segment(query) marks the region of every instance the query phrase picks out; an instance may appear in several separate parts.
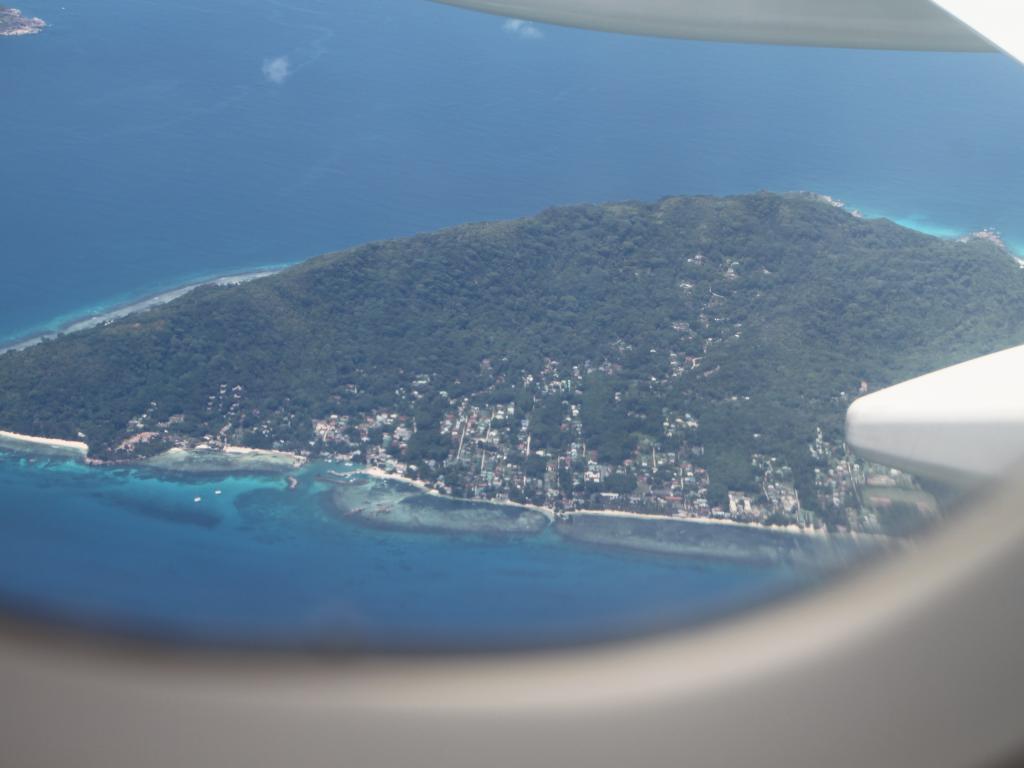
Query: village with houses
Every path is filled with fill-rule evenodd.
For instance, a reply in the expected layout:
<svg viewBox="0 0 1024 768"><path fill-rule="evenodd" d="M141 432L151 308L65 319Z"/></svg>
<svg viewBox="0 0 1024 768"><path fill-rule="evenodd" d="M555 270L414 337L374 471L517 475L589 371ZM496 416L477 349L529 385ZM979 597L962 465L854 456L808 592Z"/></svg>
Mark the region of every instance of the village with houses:
<svg viewBox="0 0 1024 768"><path fill-rule="evenodd" d="M394 411L380 411L359 417L335 415L314 422L315 448L336 460L361 462L397 479L416 479L436 493L462 498L534 504L564 516L580 510L606 510L683 519L707 520L814 530L826 528L822 516L802 504L789 467L776 456L753 454L749 459L759 485L756 491L727 491L727 503L715 503L710 497L711 475L700 463L704 446L687 439L700 425L690 413L671 414L662 423L663 434L676 448L666 451L657 440L640 440L632 454L619 463L601 461L597 452L587 448L579 404L566 402L559 431L566 435L564 449L551 450L534 446L530 415L519 412L515 402L481 406L466 398L452 401L438 428L451 447L445 459L421 459L419 464L407 460L417 427L413 417ZM923 518L936 514L935 503L905 472L867 464L848 453L843 445L828 442L820 429L807 450L822 467L814 473L818 504L842 511L841 529L878 534L884 528L877 517L894 503L907 503ZM556 364L548 364L538 381L529 380L541 397L558 393L569 394L588 372L577 367L563 379ZM420 378L419 386L429 385L429 377Z"/></svg>

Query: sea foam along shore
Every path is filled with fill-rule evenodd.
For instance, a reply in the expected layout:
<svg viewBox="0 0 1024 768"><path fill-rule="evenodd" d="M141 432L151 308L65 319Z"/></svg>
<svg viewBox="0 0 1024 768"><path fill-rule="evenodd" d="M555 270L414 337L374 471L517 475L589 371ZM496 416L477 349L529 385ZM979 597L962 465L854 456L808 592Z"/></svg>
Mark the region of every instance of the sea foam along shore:
<svg viewBox="0 0 1024 768"><path fill-rule="evenodd" d="M286 267L269 267L261 269L237 274L221 276L184 285L112 308L106 311L77 318L62 324L57 329L44 331L0 347L0 354L10 351L22 350L61 335L89 329L119 319L171 302L198 288L206 286L227 286L240 284L275 274Z"/></svg>
<svg viewBox="0 0 1024 768"><path fill-rule="evenodd" d="M89 447L85 442L72 441L60 439L26 435L0 430L0 449L5 447L17 450L41 450L84 458L88 457Z"/></svg>

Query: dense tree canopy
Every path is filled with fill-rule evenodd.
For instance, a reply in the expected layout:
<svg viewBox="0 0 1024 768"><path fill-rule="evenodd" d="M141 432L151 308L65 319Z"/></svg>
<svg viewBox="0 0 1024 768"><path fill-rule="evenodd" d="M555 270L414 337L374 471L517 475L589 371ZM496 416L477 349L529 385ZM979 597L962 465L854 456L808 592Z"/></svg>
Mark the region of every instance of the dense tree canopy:
<svg viewBox="0 0 1024 768"><path fill-rule="evenodd" d="M556 209L519 221L476 224L321 256L268 278L239 286L201 288L165 306L0 357L0 429L74 439L81 432L101 457L131 432L129 421L150 410L155 420L183 414L179 432L200 435L220 429L232 417L235 434L258 442L254 422L272 423L274 440L308 447L312 419L328 414L405 408L423 429L411 446L421 458L444 455L435 430L450 398L468 396L517 403L519 416L533 408L532 430L537 446L561 447L558 423L570 405L579 405L588 442L608 462L621 461L644 434L660 435L664 413L688 412L695 416L713 483L738 489L751 485L750 452L779 452L792 466L799 483L811 470L807 445L818 425L838 435L848 399L863 382L878 386L1024 340L1024 273L1004 250L987 240L944 241L884 221L860 219L813 196L761 194L727 198L670 198L651 204L588 205ZM523 377L550 363L600 366L578 396L534 399ZM209 404L224 386L241 392L234 417ZM399 396L423 376L430 377L414 404Z"/></svg>

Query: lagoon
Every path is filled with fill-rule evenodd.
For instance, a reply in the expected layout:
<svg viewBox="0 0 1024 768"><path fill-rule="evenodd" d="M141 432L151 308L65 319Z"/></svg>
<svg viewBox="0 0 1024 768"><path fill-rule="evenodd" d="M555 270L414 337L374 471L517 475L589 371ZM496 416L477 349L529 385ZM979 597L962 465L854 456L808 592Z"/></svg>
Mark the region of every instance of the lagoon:
<svg viewBox="0 0 1024 768"><path fill-rule="evenodd" d="M240 476L170 473L139 469L91 468L67 459L0 452L0 531L0 606L33 618L153 640L254 647L378 650L493 650L600 641L689 624L786 594L820 575L822 571L782 559L770 563L661 554L572 540L547 527L479 533L364 525L330 502L340 485L318 480L327 467L311 465L298 474L299 488L290 492L284 475ZM362 476L352 504L371 493L376 498L434 509L448 500L410 498L408 488Z"/></svg>

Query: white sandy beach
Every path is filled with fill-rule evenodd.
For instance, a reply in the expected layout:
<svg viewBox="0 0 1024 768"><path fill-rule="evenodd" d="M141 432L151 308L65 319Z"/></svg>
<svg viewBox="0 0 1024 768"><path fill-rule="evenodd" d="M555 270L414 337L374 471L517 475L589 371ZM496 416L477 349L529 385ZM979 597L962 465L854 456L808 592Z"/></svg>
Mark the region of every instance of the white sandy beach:
<svg viewBox="0 0 1024 768"><path fill-rule="evenodd" d="M337 472L333 474L361 474L380 479L393 481L413 486L425 494L458 501L463 501L476 504L487 504L517 508L534 511L542 514L550 520L555 520L555 511L549 508L510 501L498 501L486 499L466 499L442 494L423 481L411 479L396 473L391 473L377 467L359 467L346 472Z"/></svg>
<svg viewBox="0 0 1024 768"><path fill-rule="evenodd" d="M26 435L0 430L0 444L5 443L12 444L12 447L31 448L46 448L56 450L61 452L78 454L84 457L88 455L89 447L86 443L53 438Z"/></svg>
<svg viewBox="0 0 1024 768"><path fill-rule="evenodd" d="M823 529L804 528L796 525L780 526L773 526L761 523L736 521L727 519L698 516L671 516L648 513L639 513L620 510L601 510L579 509L565 512L569 516L610 517L628 519L642 519L666 522L689 523L734 527L761 530L771 532L822 537L830 535Z"/></svg>

